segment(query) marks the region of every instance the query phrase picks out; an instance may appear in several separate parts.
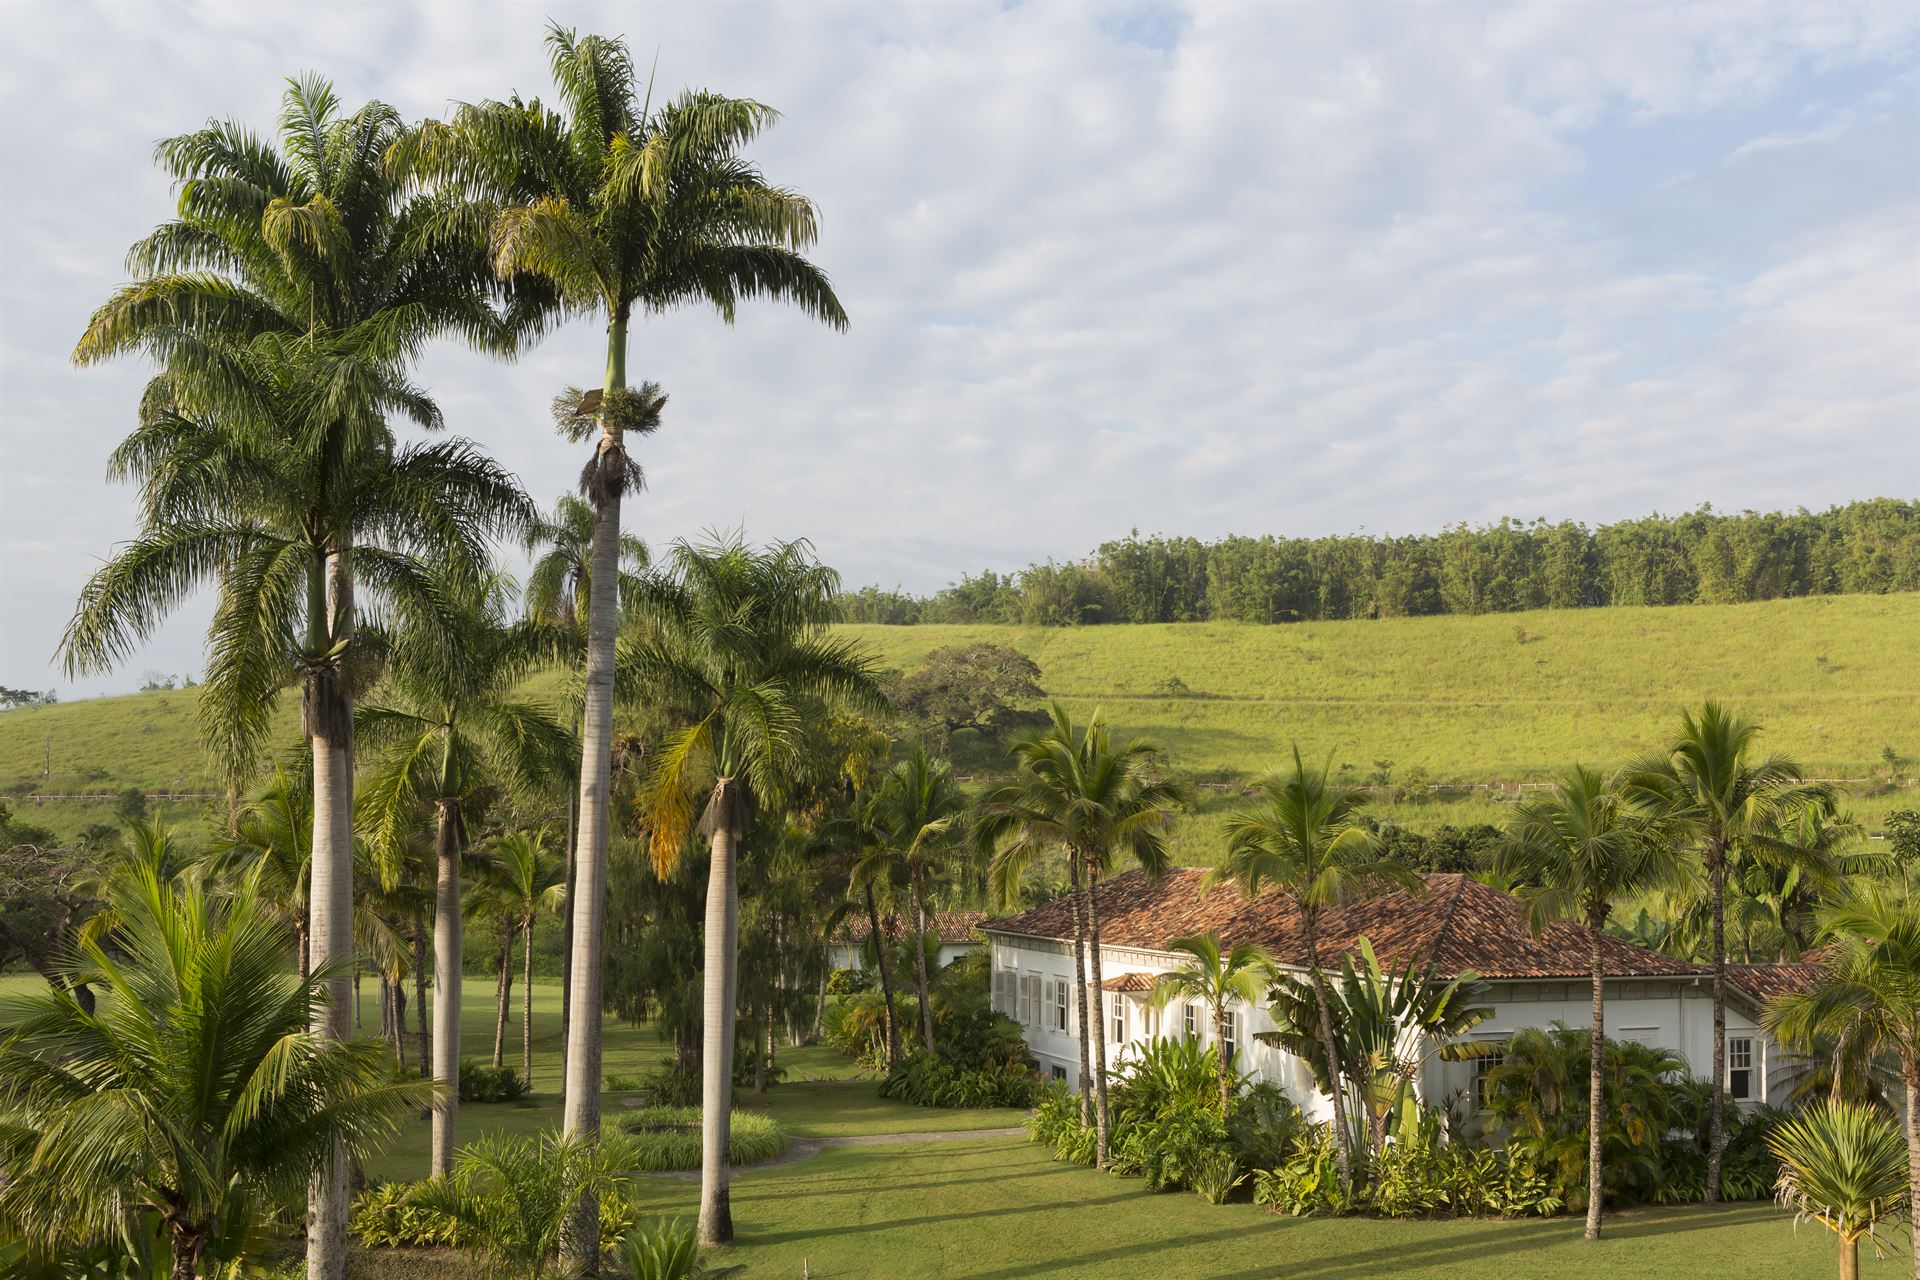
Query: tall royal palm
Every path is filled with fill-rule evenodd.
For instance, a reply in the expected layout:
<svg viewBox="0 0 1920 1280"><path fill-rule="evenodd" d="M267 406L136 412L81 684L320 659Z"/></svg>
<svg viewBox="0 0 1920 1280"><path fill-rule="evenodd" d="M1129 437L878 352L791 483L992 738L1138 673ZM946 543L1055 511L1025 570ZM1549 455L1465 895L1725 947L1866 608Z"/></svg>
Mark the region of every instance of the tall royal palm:
<svg viewBox="0 0 1920 1280"><path fill-rule="evenodd" d="M581 632L590 611L592 552L598 514L593 504L573 495L562 494L550 514L543 515L526 531L526 548L536 557L525 584L525 605L528 617ZM638 588L638 575L651 562L648 547L639 537L622 533L619 539L621 577L617 598L631 598ZM566 892L572 894L576 869L578 773L569 776L570 792L565 798L564 872ZM565 1029L571 1025L570 1006L573 953L573 915L569 910L563 920L561 1018L563 1046L562 1063L564 1111Z"/></svg>
<svg viewBox="0 0 1920 1280"><path fill-rule="evenodd" d="M504 594L498 584L448 591L449 607L427 623L402 625L391 636L384 680L358 712L356 727L362 743L382 753L367 786L362 818L375 855L398 859L420 808L431 807L435 823L433 1076L448 1087L435 1102L431 1171L436 1178L451 1172L455 1148L463 935L461 864L467 845L467 804L482 786L507 786L525 793L565 771L575 741L546 708L518 698L517 689L532 671L569 649L576 633L534 621L508 622Z"/></svg>
<svg viewBox="0 0 1920 1280"><path fill-rule="evenodd" d="M1593 770L1578 765L1568 772L1549 797L1518 806L1499 862L1503 878L1518 890L1536 932L1550 920L1574 919L1586 927L1589 937L1592 1026L1589 1095L1589 1195L1585 1233L1587 1239L1599 1238L1603 1203L1602 1117L1606 1114L1604 1098L1605 972L1604 929L1615 902L1629 894L1659 886L1669 880L1676 870L1670 846L1618 788Z"/></svg>
<svg viewBox="0 0 1920 1280"><path fill-rule="evenodd" d="M351 704L356 583L383 570L357 548L352 486L378 469L376 455L393 448L385 417L396 412L437 427L439 411L404 379L405 368L430 338L450 331L481 347L509 349L514 333L490 304L504 296L478 247L435 234L440 199L419 194L383 160L405 131L395 111L377 102L345 116L329 84L309 77L286 91L276 147L237 122L218 122L160 144L158 158L179 186L178 215L132 248L128 264L134 278L94 314L74 353L84 364L139 350L166 366L165 405L195 419L237 418L306 455L308 478L332 485L307 491L300 523L280 526L275 535L319 551L325 564L311 583L268 547L237 548L214 524L234 519L232 506L149 512L139 594L113 597L122 613L152 612L178 598L177 583L220 575L234 580L214 626L243 630L286 613L289 593L310 598L304 643L289 644L277 633L251 649L276 653L272 665L210 668L203 720L229 769L232 795L253 760L289 650L296 651L304 678L303 725L313 745L315 792L311 947L314 963L351 953ZM315 1183L308 1269L323 1280L344 1276L347 1171L342 1157ZM324 1031L348 1035L348 969L330 965L332 1002L320 1016ZM89 651L84 629L67 653L82 665L114 651L111 644ZM148 444L166 450L165 433L149 433ZM123 468L154 460L122 456Z"/></svg>
<svg viewBox="0 0 1920 1280"><path fill-rule="evenodd" d="M1394 883L1416 891L1422 886L1417 876L1398 864L1373 858L1374 841L1360 820L1361 793L1329 782L1325 770L1306 767L1296 746L1291 773L1272 775L1258 783L1259 804L1231 815L1226 824L1227 848L1225 860L1208 879L1235 881L1249 898L1269 886L1294 900L1307 952L1321 1040L1331 1069L1331 1099L1341 1178L1352 1185L1352 1143L1338 1067L1342 1060L1335 1042L1325 974L1320 961L1318 924L1321 911Z"/></svg>
<svg viewBox="0 0 1920 1280"><path fill-rule="evenodd" d="M696 820L711 849L704 943L702 1240L712 1245L731 1240L728 1125L735 1037L738 898L737 845L755 808L776 814L805 759L807 722L836 705L875 710L885 705L871 661L854 643L828 633L837 615L838 578L799 541L754 550L735 540L712 546L675 545L668 573L651 581L636 602L634 626L620 646L620 679L684 721L660 746L640 798L655 866L664 871L680 858Z"/></svg>
<svg viewBox="0 0 1920 1280"><path fill-rule="evenodd" d="M1761 728L1709 699L1698 713L1683 712L1681 729L1660 755L1631 767L1625 784L1633 798L1694 849L1707 875L1710 900L1713 978L1712 1087L1706 1192L1707 1203L1718 1203L1721 1162L1725 1147L1726 891L1729 869L1745 858L1776 858L1784 853L1781 833L1805 808L1833 809L1833 793L1824 786L1806 783L1799 765L1783 757L1759 757L1754 747Z"/></svg>
<svg viewBox="0 0 1920 1280"><path fill-rule="evenodd" d="M882 868L895 869L906 888L915 914L917 981L923 1043L929 1053L935 1049L927 955L929 931L928 901L933 882L947 871L964 838L964 821L970 805L946 760L930 758L917 747L885 774L866 806L865 825L875 842L855 869L855 881L868 884L874 878L886 878ZM874 936L875 947L885 946L884 937Z"/></svg>
<svg viewBox="0 0 1920 1280"><path fill-rule="evenodd" d="M1044 851L1056 849L1065 854L1077 901L1075 963L1083 1061L1082 1093L1092 1086L1097 1163L1106 1166L1108 1138L1107 1071L1098 912L1095 896L1100 878L1125 861L1157 877L1169 865L1165 837L1175 815L1188 801L1182 785L1156 776L1151 763L1158 748L1141 738L1117 746L1097 711L1083 727L1075 726L1065 708L1057 702L1048 706L1049 727L1018 742L1010 751L1017 766L1013 780L985 796L976 815L976 837L983 847L993 850L990 876L1000 898L1011 901L1027 868Z"/></svg>
<svg viewBox="0 0 1920 1280"><path fill-rule="evenodd" d="M1897 1062L1903 1086L1909 1220L1920 1233L1920 902L1896 887L1869 884L1857 887L1818 912L1820 936L1834 945L1823 973L1810 990L1777 998L1763 1014L1763 1025L1789 1043L1808 1049L1821 1042L1833 1043L1835 1092L1843 1079L1866 1080L1870 1062L1884 1054ZM1915 1238L1915 1280L1920 1280L1920 1239Z"/></svg>
<svg viewBox="0 0 1920 1280"><path fill-rule="evenodd" d="M600 982L608 833L621 500L634 475L624 437L639 415L627 387L628 333L634 314L661 313L686 305L710 304L730 323L740 299L760 297L788 300L836 329L847 319L825 276L799 253L816 238L815 208L802 196L770 185L738 152L777 117L759 102L691 91L656 109L637 93L633 63L622 40L576 34L555 25L547 37L551 71L564 112L522 99L459 106L445 124L429 125L401 156L465 203L464 220L476 239L485 239L501 278L533 276L551 285L564 312L602 317L607 327L606 367L598 393L574 398L575 416L594 420L597 439L580 488L596 509L591 569L580 795L580 857L573 904L574 946L592 953L574 957L568 1036L565 1132L598 1132Z"/></svg>

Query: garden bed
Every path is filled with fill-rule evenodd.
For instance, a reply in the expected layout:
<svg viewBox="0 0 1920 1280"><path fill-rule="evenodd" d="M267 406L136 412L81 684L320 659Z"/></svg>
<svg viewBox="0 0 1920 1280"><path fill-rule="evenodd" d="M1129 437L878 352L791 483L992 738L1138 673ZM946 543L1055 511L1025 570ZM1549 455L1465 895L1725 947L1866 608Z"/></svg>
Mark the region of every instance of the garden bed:
<svg viewBox="0 0 1920 1280"><path fill-rule="evenodd" d="M698 1107L650 1107L637 1110L622 1118L621 1127L631 1138L637 1153L636 1169L650 1173L695 1169L701 1165L701 1113ZM730 1117L729 1163L736 1166L762 1163L779 1158L787 1150L788 1138L783 1128L771 1117L760 1112L734 1110Z"/></svg>

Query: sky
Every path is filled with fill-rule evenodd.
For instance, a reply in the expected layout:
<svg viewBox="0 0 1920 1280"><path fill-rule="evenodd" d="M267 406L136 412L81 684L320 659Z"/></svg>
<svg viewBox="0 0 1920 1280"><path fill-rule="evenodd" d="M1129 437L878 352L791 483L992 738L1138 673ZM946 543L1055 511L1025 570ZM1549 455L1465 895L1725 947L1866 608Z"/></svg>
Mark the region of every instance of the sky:
<svg viewBox="0 0 1920 1280"><path fill-rule="evenodd" d="M70 680L53 657L81 584L136 528L134 493L103 478L150 370L135 358L79 370L69 356L90 312L124 281L125 248L172 213L170 185L150 161L154 142L220 116L270 128L288 75L328 75L350 105L377 97L420 119L462 101L547 93L546 21L624 38L664 93L695 85L772 104L783 119L749 151L770 178L816 200L823 229L814 253L852 318L840 335L770 303L745 306L733 327L694 309L636 323L629 368L671 394L663 430L643 446L649 489L626 506L628 525L655 546L737 527L755 540L807 537L848 582L930 591L967 572L1076 557L1132 529L1181 535L1407 533L1510 515L1601 522L1659 511L1811 508L1920 489L1920 5L1910 3L1520 4L501 4L15 3L0 7L0 686L57 689L63 698L134 689L147 671L199 674L208 601L190 602L121 670ZM576 319L512 365L442 342L417 368L455 433L475 439L548 504L577 478L583 457L552 434L545 406L560 387L599 379L602 326Z"/></svg>

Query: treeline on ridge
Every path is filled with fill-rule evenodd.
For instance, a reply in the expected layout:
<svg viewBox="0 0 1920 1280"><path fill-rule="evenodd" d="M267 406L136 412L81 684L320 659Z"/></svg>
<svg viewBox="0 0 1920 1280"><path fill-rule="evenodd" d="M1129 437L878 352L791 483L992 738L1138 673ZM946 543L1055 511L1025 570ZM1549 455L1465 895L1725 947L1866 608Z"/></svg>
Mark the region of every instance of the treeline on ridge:
<svg viewBox="0 0 1920 1280"><path fill-rule="evenodd" d="M1365 534L1308 538L1229 536L1216 541L1133 533L1076 562L1035 564L1018 573L967 575L930 597L870 586L841 597L846 621L884 624L1003 623L1045 626L1218 620L1260 623L1504 612L1549 608L1749 602L1799 596L1920 591L1920 501L1877 497L1816 512L1720 514L1706 506L1679 516L1654 515L1591 528L1573 521L1503 519L1487 526L1451 525L1439 533L1377 538Z"/></svg>

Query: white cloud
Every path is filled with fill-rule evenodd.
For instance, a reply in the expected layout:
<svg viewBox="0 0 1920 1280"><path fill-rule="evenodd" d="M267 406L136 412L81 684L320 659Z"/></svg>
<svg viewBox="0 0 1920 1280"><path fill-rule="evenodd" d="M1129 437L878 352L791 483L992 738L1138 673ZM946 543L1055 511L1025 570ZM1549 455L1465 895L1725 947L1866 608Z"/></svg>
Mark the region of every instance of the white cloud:
<svg viewBox="0 0 1920 1280"><path fill-rule="evenodd" d="M771 307L750 308L731 332L696 312L649 320L637 329L632 367L673 394L667 429L646 446L650 489L632 508L638 530L655 541L743 523L755 537L808 535L851 579L930 588L963 571L1076 554L1131 527L1197 534L1423 529L1510 513L1605 519L1697 505L1815 505L1914 486L1920 314L1913 5L869 6L791 3L748 8L557 6L561 21L625 35L669 90L693 82L766 99L787 117L754 151L770 175L817 198L825 221L818 253L855 321L843 338ZM270 124L282 76L309 68L333 75L350 101L377 93L416 115L468 98L546 91L539 7L336 6L315 22L270 5L168 7L18 6L0 16L0 173L0 411L1 683L36 685L81 579L132 525L127 494L99 480L144 376L132 363L76 372L65 357L88 312L119 279L123 248L167 212L166 185L147 160L152 139L219 114ZM482 440L545 501L568 486L579 464L543 427L552 390L597 375L601 334L578 321L513 367L440 347L421 368L456 429ZM142 666L197 667L197 618L169 628Z"/></svg>

